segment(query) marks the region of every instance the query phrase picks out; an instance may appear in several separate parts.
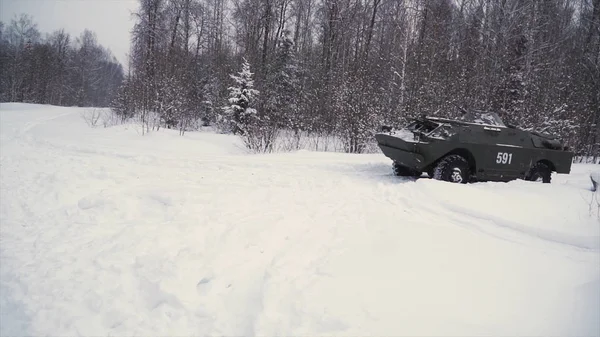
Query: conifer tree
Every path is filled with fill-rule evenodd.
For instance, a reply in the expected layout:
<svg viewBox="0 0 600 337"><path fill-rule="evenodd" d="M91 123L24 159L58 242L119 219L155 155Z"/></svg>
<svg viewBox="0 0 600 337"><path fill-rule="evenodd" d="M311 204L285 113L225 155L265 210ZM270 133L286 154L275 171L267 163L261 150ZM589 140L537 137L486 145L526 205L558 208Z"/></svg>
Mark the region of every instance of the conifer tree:
<svg viewBox="0 0 600 337"><path fill-rule="evenodd" d="M266 93L264 96L264 110L279 127L292 129L296 134L301 128L301 120L298 115L298 96L299 92L298 67L294 52L294 43L288 30L281 39L275 54L275 59L270 69L265 85Z"/></svg>
<svg viewBox="0 0 600 337"><path fill-rule="evenodd" d="M241 71L237 75L229 75L235 81L236 85L228 88L230 93L228 100L229 104L223 108L224 113L221 119L231 127L232 132L235 134L246 135L250 126L257 121L257 110L252 106L259 93L254 87L253 73L250 70L250 65L244 57Z"/></svg>

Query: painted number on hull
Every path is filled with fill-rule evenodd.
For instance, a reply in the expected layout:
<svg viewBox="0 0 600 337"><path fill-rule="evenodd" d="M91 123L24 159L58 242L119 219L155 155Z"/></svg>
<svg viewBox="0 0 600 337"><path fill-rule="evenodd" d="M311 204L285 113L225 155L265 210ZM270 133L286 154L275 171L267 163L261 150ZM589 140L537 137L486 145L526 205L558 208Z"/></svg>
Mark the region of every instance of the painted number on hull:
<svg viewBox="0 0 600 337"><path fill-rule="evenodd" d="M512 153L500 152L498 152L496 159L496 163L499 164L511 164L512 158Z"/></svg>

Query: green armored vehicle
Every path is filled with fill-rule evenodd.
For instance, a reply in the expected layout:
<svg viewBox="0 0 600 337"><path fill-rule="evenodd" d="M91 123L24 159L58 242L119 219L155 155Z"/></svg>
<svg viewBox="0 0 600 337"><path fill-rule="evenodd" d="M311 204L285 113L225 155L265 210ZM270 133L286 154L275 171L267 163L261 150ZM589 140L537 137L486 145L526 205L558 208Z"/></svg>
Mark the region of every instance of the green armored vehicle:
<svg viewBox="0 0 600 337"><path fill-rule="evenodd" d="M525 131L505 124L497 114L478 111L465 112L459 119L450 119L431 117L425 117L413 120L404 129L383 131L375 135L378 144L384 155L393 160L393 170L396 175L419 177L425 172L434 179L458 183L465 183L473 181L507 181L520 179L550 183L552 172L567 174L570 173L573 154L555 138L542 133Z"/></svg>

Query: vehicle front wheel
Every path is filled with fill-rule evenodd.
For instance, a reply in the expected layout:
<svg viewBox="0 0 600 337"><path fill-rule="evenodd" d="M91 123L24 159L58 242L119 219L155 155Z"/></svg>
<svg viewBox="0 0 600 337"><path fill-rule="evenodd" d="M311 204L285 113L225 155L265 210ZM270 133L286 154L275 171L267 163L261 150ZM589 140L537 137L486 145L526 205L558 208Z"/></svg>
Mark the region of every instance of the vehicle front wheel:
<svg viewBox="0 0 600 337"><path fill-rule="evenodd" d="M433 179L440 180L455 183L461 183L465 184L469 181L470 173L470 165L466 159L459 155L449 155L441 160L437 165L433 171Z"/></svg>
<svg viewBox="0 0 600 337"><path fill-rule="evenodd" d="M525 180L530 181L534 181L546 183L551 183L551 175L552 171L546 164L539 162L532 166L526 175Z"/></svg>

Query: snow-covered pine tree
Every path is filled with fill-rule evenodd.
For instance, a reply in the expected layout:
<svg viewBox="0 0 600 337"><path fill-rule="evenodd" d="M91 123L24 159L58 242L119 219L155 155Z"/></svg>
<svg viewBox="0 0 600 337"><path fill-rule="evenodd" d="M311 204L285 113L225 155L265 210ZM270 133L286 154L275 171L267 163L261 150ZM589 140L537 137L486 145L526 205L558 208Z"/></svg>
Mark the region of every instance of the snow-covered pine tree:
<svg viewBox="0 0 600 337"><path fill-rule="evenodd" d="M228 88L230 93L228 101L229 105L223 107L223 114L221 117L229 126L234 134L238 134L243 136L247 134L249 128L257 119L257 110L251 106L259 94L258 90L254 89L254 85L253 74L250 70L250 65L244 57L242 65L242 70L237 75L229 75L235 81L236 85Z"/></svg>
<svg viewBox="0 0 600 337"><path fill-rule="evenodd" d="M264 96L265 104L265 108L273 120L277 123L279 127L288 128L297 133L301 128L301 120L298 115L298 99L299 84L298 75L299 71L297 62L294 51L294 44L290 31L285 31L281 37L275 53L275 59L269 70L266 86L268 94Z"/></svg>
<svg viewBox="0 0 600 337"><path fill-rule="evenodd" d="M273 61L268 65L261 88L263 93L260 105L261 118L268 117L271 123L267 127L279 130L286 130L291 131L291 136L290 143L285 146L289 149L298 149L300 141L300 132L303 128L303 120L300 116L299 111L299 103L301 103L299 78L300 74L299 68L294 49L294 42L290 32L286 29L278 39Z"/></svg>
<svg viewBox="0 0 600 337"><path fill-rule="evenodd" d="M535 123L529 114L524 110L524 104L527 92L525 73L525 58L528 46L528 42L523 32L524 28L514 33L509 44L508 59L503 75L503 82L497 92L495 97L496 109L499 113L500 117L506 122L523 127L529 127Z"/></svg>
<svg viewBox="0 0 600 337"><path fill-rule="evenodd" d="M219 92L221 84L219 80L214 73L210 73L206 78L204 83L202 85L203 98L201 102L202 106L202 110L201 117L203 126L208 126L215 122L219 114L218 110Z"/></svg>
<svg viewBox="0 0 600 337"><path fill-rule="evenodd" d="M575 143L574 141L580 128L577 122L571 118L567 117L569 114L569 109L567 105L563 104L552 111L541 117L541 120L537 122L535 127L527 128L531 131L537 131L559 137L561 141L574 150L578 151L582 149L575 149Z"/></svg>

